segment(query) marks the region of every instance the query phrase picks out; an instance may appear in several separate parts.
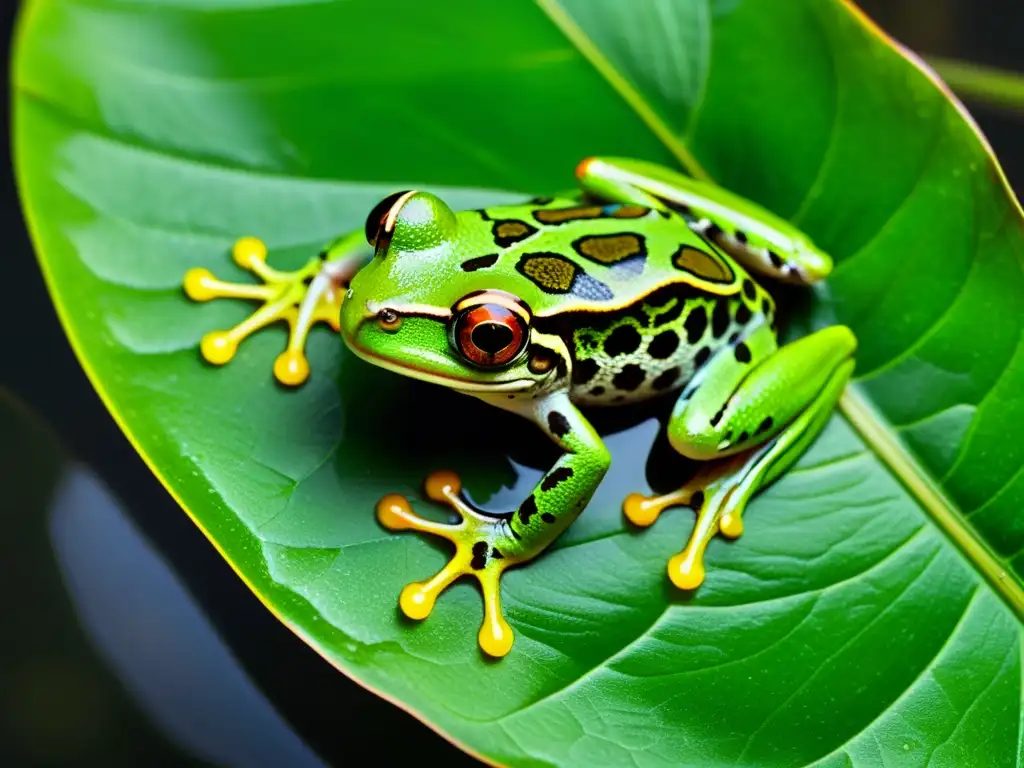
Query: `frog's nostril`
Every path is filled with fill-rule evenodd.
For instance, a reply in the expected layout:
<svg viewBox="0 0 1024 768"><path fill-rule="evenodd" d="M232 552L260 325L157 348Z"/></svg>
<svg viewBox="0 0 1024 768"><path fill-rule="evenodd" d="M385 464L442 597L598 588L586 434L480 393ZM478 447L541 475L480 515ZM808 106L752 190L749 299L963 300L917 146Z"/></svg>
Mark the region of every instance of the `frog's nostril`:
<svg viewBox="0 0 1024 768"><path fill-rule="evenodd" d="M401 317L395 310L385 307L377 312L377 317L378 323L382 330L393 332L397 330L401 323Z"/></svg>

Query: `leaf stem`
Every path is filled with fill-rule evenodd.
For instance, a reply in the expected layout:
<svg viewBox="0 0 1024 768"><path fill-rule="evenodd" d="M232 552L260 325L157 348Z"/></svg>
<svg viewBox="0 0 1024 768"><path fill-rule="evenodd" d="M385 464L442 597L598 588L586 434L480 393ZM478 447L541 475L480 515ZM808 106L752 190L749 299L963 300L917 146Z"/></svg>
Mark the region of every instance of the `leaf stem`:
<svg viewBox="0 0 1024 768"><path fill-rule="evenodd" d="M697 179L709 181L710 176L680 139L636 90L634 86L620 73L566 11L558 0L536 0L537 4L580 52L621 96L676 158L690 175Z"/></svg>
<svg viewBox="0 0 1024 768"><path fill-rule="evenodd" d="M1024 75L1014 72L957 60L938 57L927 57L928 62L951 88L961 96L979 102L998 105L1024 111Z"/></svg>
<svg viewBox="0 0 1024 768"><path fill-rule="evenodd" d="M857 390L855 386L848 386L841 397L839 406L846 419L866 443L920 504L939 528L943 530L967 558L977 567L992 586L1006 601L1019 617L1024 618L1024 588L1007 572L1004 563L964 517L962 513L937 485L929 474L894 436L893 430L879 413Z"/></svg>

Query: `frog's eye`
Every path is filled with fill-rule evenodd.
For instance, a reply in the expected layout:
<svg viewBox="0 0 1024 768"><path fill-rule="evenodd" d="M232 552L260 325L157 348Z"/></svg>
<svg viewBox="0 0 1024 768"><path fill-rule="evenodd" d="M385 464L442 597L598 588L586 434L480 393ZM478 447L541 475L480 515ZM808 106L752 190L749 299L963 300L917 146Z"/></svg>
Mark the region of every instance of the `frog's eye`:
<svg viewBox="0 0 1024 768"><path fill-rule="evenodd" d="M391 194L379 202L371 211L367 218L365 225L365 234L368 244L375 249L375 253L381 253L386 251L394 231L395 225L399 211L406 201L413 195L416 191L402 191Z"/></svg>
<svg viewBox="0 0 1024 768"><path fill-rule="evenodd" d="M465 360L476 366L489 368L507 366L516 360L526 348L529 335L529 315L521 305L503 300L499 296L495 302L489 301L486 293L473 303L461 302L462 306L456 308L456 313L451 326L451 341L454 348Z"/></svg>

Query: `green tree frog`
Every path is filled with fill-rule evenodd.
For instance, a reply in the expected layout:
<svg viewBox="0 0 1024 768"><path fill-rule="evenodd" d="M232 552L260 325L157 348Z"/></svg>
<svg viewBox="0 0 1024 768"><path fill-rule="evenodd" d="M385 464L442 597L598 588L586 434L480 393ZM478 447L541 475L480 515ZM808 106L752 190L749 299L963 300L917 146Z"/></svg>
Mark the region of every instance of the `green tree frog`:
<svg viewBox="0 0 1024 768"><path fill-rule="evenodd" d="M183 280L186 294L197 302L226 296L258 300L263 305L236 328L206 334L200 345L205 360L220 365L232 359L242 338L276 320L290 324L289 344L273 365L278 381L299 386L310 373L303 349L311 325L329 323L358 357L394 372L449 387L531 420L564 452L517 508L499 516L475 509L463 495L457 474L439 470L425 479L425 495L454 509L462 520L446 525L416 516L405 497L392 493L379 501L375 514L386 529L415 531L449 540L455 547L450 563L428 580L409 584L398 597L401 610L412 619L426 619L441 591L462 575L472 575L482 586L485 616L477 637L483 652L498 658L510 652L514 637L500 606L500 578L507 569L536 558L582 513L609 467L610 454L580 408L623 405L673 393L676 399L667 427L668 441L678 453L703 463L697 474L674 492L660 496L629 495L623 513L636 526L650 526L669 505L689 505L697 511L696 524L685 548L668 562L668 577L681 590L695 590L705 578L703 553L715 533L734 539L743 531L742 512L752 496L791 466L824 426L854 367L855 337L846 326L827 327L782 347L778 344L775 303L753 275L804 285L826 278L833 261L793 226L746 199L664 167L635 159L591 157L577 165L577 189L556 198L537 198L522 204L455 212L431 192L406 190L386 197L369 213L364 232L345 233L297 272L280 272L266 265L266 249L256 238L241 238L234 248L234 259L262 279L263 285L225 283L204 269L192 269Z"/></svg>

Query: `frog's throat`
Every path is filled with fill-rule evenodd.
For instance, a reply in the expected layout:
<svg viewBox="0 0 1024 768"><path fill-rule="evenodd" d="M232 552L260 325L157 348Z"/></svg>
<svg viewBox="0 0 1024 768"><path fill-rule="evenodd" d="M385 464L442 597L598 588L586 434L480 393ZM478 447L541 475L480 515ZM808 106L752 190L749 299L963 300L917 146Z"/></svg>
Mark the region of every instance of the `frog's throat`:
<svg viewBox="0 0 1024 768"><path fill-rule="evenodd" d="M530 379L521 379L505 382L487 383L426 371L414 366L399 363L361 348L348 334L342 333L345 343L359 358L384 369L425 382L439 385L462 392L477 394L486 393L520 393L535 388L536 382Z"/></svg>

